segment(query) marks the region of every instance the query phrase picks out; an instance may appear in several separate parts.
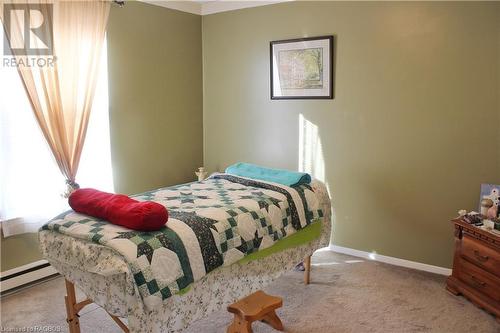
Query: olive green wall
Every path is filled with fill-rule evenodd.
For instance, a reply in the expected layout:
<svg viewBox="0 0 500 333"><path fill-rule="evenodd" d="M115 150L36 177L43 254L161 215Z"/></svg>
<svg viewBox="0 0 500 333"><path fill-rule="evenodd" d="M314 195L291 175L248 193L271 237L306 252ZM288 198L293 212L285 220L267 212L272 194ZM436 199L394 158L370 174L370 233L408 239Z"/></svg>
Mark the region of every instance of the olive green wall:
<svg viewBox="0 0 500 333"><path fill-rule="evenodd" d="M195 15L137 2L127 2L123 8L112 6L108 24L108 61L111 145L115 191L119 193L136 193L150 189L195 180L194 170L203 164L202 127L202 95L201 16ZM23 234L1 240L1 272L41 259L36 234Z"/></svg>
<svg viewBox="0 0 500 333"><path fill-rule="evenodd" d="M291 2L280 4L203 16L204 114L204 161L210 171L219 170L236 161L246 161L277 167L296 169L298 165L299 114L318 127L323 150L326 178L333 200L335 219L333 242L337 245L444 267L451 267L453 241L450 221L460 208L473 209L477 207L480 183L500 183L500 7L500 3L320 2ZM269 95L269 40L335 34L335 100L271 101Z"/></svg>
<svg viewBox="0 0 500 333"><path fill-rule="evenodd" d="M202 79L201 36L201 17L148 4L129 2L122 8L113 8L108 25L108 56L111 139L112 161L116 192L130 194L160 187L195 180L194 170L203 164Z"/></svg>
<svg viewBox="0 0 500 333"><path fill-rule="evenodd" d="M42 259L38 246L38 235L34 232L29 234L24 234L13 236L6 238L1 237L0 242L1 247L0 248L1 255L0 260L2 272L20 266Z"/></svg>

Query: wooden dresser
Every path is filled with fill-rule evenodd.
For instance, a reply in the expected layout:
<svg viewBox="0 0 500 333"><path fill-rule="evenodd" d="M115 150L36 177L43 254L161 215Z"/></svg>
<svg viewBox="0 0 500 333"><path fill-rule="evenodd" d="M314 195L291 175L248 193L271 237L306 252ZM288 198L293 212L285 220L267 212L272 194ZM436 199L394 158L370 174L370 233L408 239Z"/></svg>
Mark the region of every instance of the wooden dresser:
<svg viewBox="0 0 500 333"><path fill-rule="evenodd" d="M500 236L483 230L467 223L459 219L453 220L455 230L455 247L453 269L452 274L447 280L447 290L456 295L462 294L475 304L496 316L497 321L500 319Z"/></svg>

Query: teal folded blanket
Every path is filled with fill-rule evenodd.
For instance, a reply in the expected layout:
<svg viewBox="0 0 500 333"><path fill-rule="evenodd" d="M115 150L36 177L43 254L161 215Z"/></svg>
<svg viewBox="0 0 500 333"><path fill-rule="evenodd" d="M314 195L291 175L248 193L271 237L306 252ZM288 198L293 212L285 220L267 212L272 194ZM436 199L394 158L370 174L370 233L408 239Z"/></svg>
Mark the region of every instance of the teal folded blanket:
<svg viewBox="0 0 500 333"><path fill-rule="evenodd" d="M231 165L227 168L225 172L232 175L255 179L265 181L277 183L289 186L304 184L309 184L311 181L311 176L306 173L292 171L280 169L268 168L247 163L240 163L242 162Z"/></svg>

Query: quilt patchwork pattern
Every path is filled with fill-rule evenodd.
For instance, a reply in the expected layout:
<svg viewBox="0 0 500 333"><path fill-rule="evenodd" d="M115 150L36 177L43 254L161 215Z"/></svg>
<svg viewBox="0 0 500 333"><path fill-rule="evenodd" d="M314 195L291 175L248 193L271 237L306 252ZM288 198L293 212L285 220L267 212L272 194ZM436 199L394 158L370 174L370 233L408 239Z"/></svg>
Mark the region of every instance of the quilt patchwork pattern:
<svg viewBox="0 0 500 333"><path fill-rule="evenodd" d="M309 185L290 187L278 184L257 181L225 174L217 174L206 180L159 189L134 196L136 200L151 200L163 205L169 210L169 219L165 227L158 231L152 232L135 231L71 211L62 214L47 223L42 229L54 231L100 244L111 248L123 256L129 267L146 308L152 309L171 296L220 266L229 265L254 252L268 247L283 238L305 227L314 221L323 217L317 197Z"/></svg>

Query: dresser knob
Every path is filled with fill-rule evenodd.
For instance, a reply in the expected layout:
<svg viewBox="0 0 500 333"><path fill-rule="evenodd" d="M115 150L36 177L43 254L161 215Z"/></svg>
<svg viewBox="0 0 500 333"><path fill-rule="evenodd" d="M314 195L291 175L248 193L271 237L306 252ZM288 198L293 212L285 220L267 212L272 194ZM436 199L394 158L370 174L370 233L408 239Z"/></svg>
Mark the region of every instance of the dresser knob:
<svg viewBox="0 0 500 333"><path fill-rule="evenodd" d="M471 280L472 278L473 282L482 287L483 287L487 284L486 283L480 280L473 275L471 275Z"/></svg>
<svg viewBox="0 0 500 333"><path fill-rule="evenodd" d="M490 258L487 256L482 255L476 250L474 250L474 253L478 260L479 259L480 261L484 261L483 262L488 260Z"/></svg>

